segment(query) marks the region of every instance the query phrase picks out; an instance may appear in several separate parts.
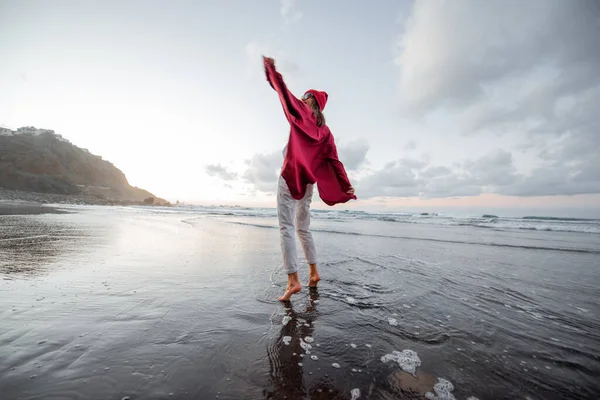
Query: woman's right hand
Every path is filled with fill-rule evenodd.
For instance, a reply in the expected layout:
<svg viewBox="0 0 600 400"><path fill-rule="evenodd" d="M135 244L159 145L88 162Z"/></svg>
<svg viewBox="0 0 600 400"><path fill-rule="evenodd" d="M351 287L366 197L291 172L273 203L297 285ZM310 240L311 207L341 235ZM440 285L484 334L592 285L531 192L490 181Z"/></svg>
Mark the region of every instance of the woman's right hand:
<svg viewBox="0 0 600 400"><path fill-rule="evenodd" d="M355 193L355 189L351 186L349 190L346 193L350 195L354 195Z"/></svg>
<svg viewBox="0 0 600 400"><path fill-rule="evenodd" d="M263 56L264 61L268 64L272 66L276 65L275 64L275 63L274 59L269 57Z"/></svg>

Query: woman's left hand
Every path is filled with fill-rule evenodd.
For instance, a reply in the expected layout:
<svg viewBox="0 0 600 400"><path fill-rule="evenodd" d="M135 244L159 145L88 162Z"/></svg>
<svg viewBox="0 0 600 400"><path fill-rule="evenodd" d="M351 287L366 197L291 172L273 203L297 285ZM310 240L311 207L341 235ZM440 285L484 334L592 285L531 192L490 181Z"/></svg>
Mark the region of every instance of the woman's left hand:
<svg viewBox="0 0 600 400"><path fill-rule="evenodd" d="M346 193L350 195L354 195L355 193L355 189L352 187L350 187L350 188Z"/></svg>
<svg viewBox="0 0 600 400"><path fill-rule="evenodd" d="M273 58L263 56L263 58L266 62L268 64L274 66L275 64L275 62Z"/></svg>

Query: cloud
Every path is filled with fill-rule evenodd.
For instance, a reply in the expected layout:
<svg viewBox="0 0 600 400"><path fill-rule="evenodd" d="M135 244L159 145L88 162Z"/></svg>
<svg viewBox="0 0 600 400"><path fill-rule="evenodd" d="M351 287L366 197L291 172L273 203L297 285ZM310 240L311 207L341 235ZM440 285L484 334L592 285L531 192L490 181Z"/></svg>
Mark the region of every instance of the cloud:
<svg viewBox="0 0 600 400"><path fill-rule="evenodd" d="M512 196L539 196L570 195L600 193L600 162L597 158L576 163L548 162L541 166L535 168L528 174L519 173L516 168L511 154L503 150L496 150L474 161L468 161L463 164L465 170L471 178L472 183L487 187L487 192Z"/></svg>
<svg viewBox="0 0 600 400"><path fill-rule="evenodd" d="M517 179L517 171L513 159L512 154L502 149L496 149L481 157L473 161L469 160L465 161L463 165L464 169L468 171L473 181L478 184L484 186L498 186L509 185Z"/></svg>
<svg viewBox="0 0 600 400"><path fill-rule="evenodd" d="M383 197L409 197L432 198L463 196L471 196L481 194L482 190L481 186L475 183L471 177L463 171L456 171L444 166L428 165L424 161L408 158L404 158L388 164L384 168L361 179L357 185L357 195L362 198Z"/></svg>
<svg viewBox="0 0 600 400"><path fill-rule="evenodd" d="M420 195L419 189L420 181L417 175L418 171L408 166L400 160L399 162L394 162L387 164L384 168L369 175L358 181L356 185L357 195L362 198L381 197L412 197Z"/></svg>
<svg viewBox="0 0 600 400"><path fill-rule="evenodd" d="M600 5L594 0L571 2L552 0L474 2L463 0L442 3L426 0L416 2L406 25L406 30L400 41L400 51L395 61L401 68L400 85L404 92L409 94L407 105L418 110L425 110L444 105L462 106L486 98L500 85L529 78L533 71L541 81L558 74L558 79L550 89L541 89L556 95L585 88L591 79L598 82L597 66L600 59L600 52L595 44L600 30L596 20L600 14ZM529 102L535 101L537 87L536 82L532 82L523 89L530 94Z"/></svg>
<svg viewBox="0 0 600 400"><path fill-rule="evenodd" d="M415 150L417 146L417 143L415 141L411 140L405 144L404 149L407 150Z"/></svg>
<svg viewBox="0 0 600 400"><path fill-rule="evenodd" d="M498 191L499 194L518 196L541 196L591 194L600 193L600 174L596 171L600 171L600 162L596 161L594 165L582 170L563 164L555 164L537 168L529 176L519 176L518 179Z"/></svg>
<svg viewBox="0 0 600 400"><path fill-rule="evenodd" d="M352 171L358 170L363 164L366 160L366 155L369 149L369 144L363 139L359 139L348 143L343 145L338 146L338 154L342 162L347 170Z"/></svg>
<svg viewBox="0 0 600 400"><path fill-rule="evenodd" d="M283 155L281 151L277 151L269 154L255 154L251 159L246 161L248 167L241 177L246 182L252 184L256 190L266 193L276 193L278 175L283 161Z"/></svg>
<svg viewBox="0 0 600 400"><path fill-rule="evenodd" d="M296 0L280 0L281 3L280 12L286 23L290 23L299 21L303 17L303 13L297 9L296 4Z"/></svg>
<svg viewBox="0 0 600 400"><path fill-rule="evenodd" d="M237 173L230 172L224 167L220 164L208 164L205 168L206 173L210 176L214 176L218 177L223 180L227 181L231 181L237 179L238 177Z"/></svg>
<svg viewBox="0 0 600 400"><path fill-rule="evenodd" d="M441 198L461 196L474 196L484 193L491 193L512 196L541 196L585 194L600 193L600 158L589 160L592 164L582 168L579 163L569 164L554 163L533 169L529 174L518 173L512 154L502 149L495 149L473 160L467 160L452 167L434 165L430 165L421 160L406 158L388 164L383 168L364 177L357 184L357 195L362 198L383 197L404 197Z"/></svg>
<svg viewBox="0 0 600 400"><path fill-rule="evenodd" d="M531 196L571 195L600 193L600 157L585 158L573 163L564 163L557 161L562 157L564 152L593 152L600 147L600 139L596 136L590 150L572 146L560 147L557 151L545 155L547 163L534 169L528 174L521 173L517 170L512 152L502 149L495 149L481 156L448 166L432 164L425 160L405 157L389 163L379 170L372 172L358 180L355 185L358 195L363 199L382 197L398 197L443 198L467 196L475 196L485 193L522 197ZM267 154L255 154L252 158L245 161L247 167L243 174L239 175L218 164L206 166L206 173L226 181L241 180L251 185L250 193L258 193L275 194L283 156L280 151ZM359 168L365 162L368 145L365 141L354 141L340 148L340 156L348 170ZM232 185L225 184L229 189Z"/></svg>
<svg viewBox="0 0 600 400"><path fill-rule="evenodd" d="M594 0L569 1L551 0L473 2L464 0L445 2L418 0L414 4L399 42L398 53L395 61L399 68L399 84L404 115L416 118L442 110L457 123L458 130L467 135L511 135L519 140L514 145L531 152L533 168L526 174L517 170L509 151L497 151L477 160L465 161L462 170L475 185L489 186L498 193L525 196L588 193L600 193L599 177L600 169L597 153L600 146L600 47L597 43L600 32L600 3Z"/></svg>

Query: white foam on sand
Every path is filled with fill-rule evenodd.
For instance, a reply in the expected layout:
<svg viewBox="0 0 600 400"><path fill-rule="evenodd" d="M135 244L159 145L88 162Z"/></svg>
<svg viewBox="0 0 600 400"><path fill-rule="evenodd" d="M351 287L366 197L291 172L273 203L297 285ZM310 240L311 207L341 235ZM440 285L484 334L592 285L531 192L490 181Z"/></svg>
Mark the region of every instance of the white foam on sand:
<svg viewBox="0 0 600 400"><path fill-rule="evenodd" d="M408 349L406 349L401 352L397 351L393 351L391 354L387 354L381 357L381 361L385 363L391 361L395 361L401 368L403 370L413 375L415 375L417 367L421 366L421 361L415 351Z"/></svg>
<svg viewBox="0 0 600 400"><path fill-rule="evenodd" d="M285 345L289 345L291 341L291 336L284 336L282 339L282 340Z"/></svg>
<svg viewBox="0 0 600 400"><path fill-rule="evenodd" d="M346 297L347 302L351 304L356 304L356 300L354 298L350 297Z"/></svg>
<svg viewBox="0 0 600 400"><path fill-rule="evenodd" d="M429 400L456 400L455 396L450 392L454 392L454 388L453 384L449 381L443 378L437 378L437 381L433 388L434 393L430 392L425 393L425 398ZM466 399L469 400L479 400L475 397L471 396Z"/></svg>
<svg viewBox="0 0 600 400"><path fill-rule="evenodd" d="M304 339L305 342L308 343L313 343L314 341L314 339L312 337L308 336L307 335Z"/></svg>
<svg viewBox="0 0 600 400"><path fill-rule="evenodd" d="M447 380L442 378L438 378L436 383L433 388L435 393L429 392L425 393L425 398L429 400L456 400L455 396L450 392L454 391L454 387L452 383Z"/></svg>
<svg viewBox="0 0 600 400"><path fill-rule="evenodd" d="M338 363L333 363L332 365L334 368L338 368L339 370L340 366Z"/></svg>
<svg viewBox="0 0 600 400"><path fill-rule="evenodd" d="M397 320L394 318L388 318L388 321L391 326L397 326L398 324Z"/></svg>
<svg viewBox="0 0 600 400"><path fill-rule="evenodd" d="M288 322L292 319L291 317L286 315L286 316L283 317L282 321L282 325L287 325Z"/></svg>
<svg viewBox="0 0 600 400"><path fill-rule="evenodd" d="M311 351L312 347L311 345L307 343L301 338L300 340L300 344L303 349L304 349L307 354L310 354L310 349Z"/></svg>
<svg viewBox="0 0 600 400"><path fill-rule="evenodd" d="M318 357L316 355L312 355L311 358L313 360L318 360Z"/></svg>
<svg viewBox="0 0 600 400"><path fill-rule="evenodd" d="M353 348L356 348L358 346L356 344L352 343L349 345Z"/></svg>
<svg viewBox="0 0 600 400"><path fill-rule="evenodd" d="M351 400L355 400L359 398L361 394L360 389L356 388L354 389L352 389L350 393L351 395Z"/></svg>

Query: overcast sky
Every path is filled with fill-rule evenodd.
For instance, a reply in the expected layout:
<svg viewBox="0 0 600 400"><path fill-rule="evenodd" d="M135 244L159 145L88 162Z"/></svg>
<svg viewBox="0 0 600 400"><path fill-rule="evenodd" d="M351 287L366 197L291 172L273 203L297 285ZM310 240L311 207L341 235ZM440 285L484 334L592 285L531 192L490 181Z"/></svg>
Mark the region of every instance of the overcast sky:
<svg viewBox="0 0 600 400"><path fill-rule="evenodd" d="M310 87L330 93L325 113L360 200L340 208L447 209L558 209L580 214L597 214L600 207L600 4L597 0L459 1L296 1L290 0L172 1L0 1L0 125L12 129L31 125L55 130L76 145L113 162L136 185L167 199L198 203L227 203L274 206L276 183L289 128L276 95L263 77L261 54L272 56L292 92L299 96Z"/></svg>

